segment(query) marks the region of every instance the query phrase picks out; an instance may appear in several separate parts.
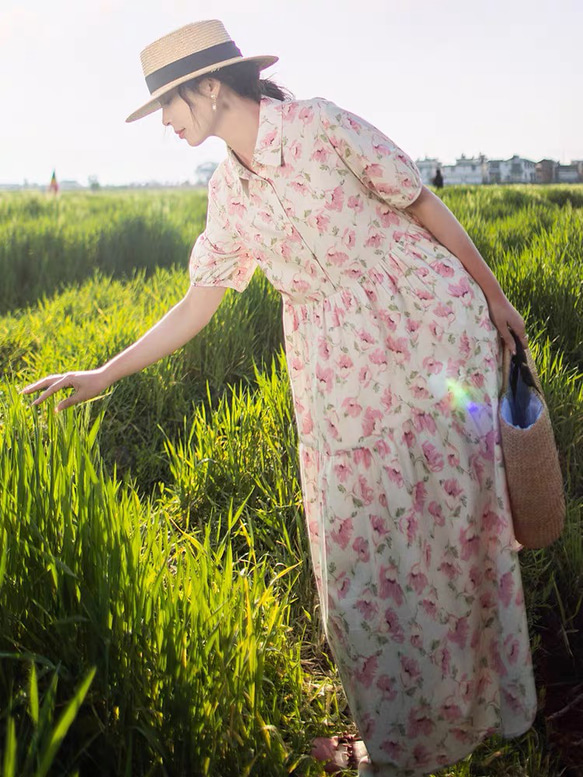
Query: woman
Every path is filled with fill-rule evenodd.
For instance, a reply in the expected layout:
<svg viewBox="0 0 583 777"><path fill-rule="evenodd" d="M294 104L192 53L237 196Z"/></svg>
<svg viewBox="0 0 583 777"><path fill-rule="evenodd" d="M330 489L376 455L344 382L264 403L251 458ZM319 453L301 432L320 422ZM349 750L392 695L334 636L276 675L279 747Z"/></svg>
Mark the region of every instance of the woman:
<svg viewBox="0 0 583 777"><path fill-rule="evenodd" d="M513 330L526 345L525 325L454 215L422 182L415 164L397 145L367 121L323 98L288 100L276 84L258 77L277 57L243 57L219 20L188 25L148 45L141 57L151 99L127 119L132 122L162 107L162 121L193 147L214 135L227 142L227 155L209 181L207 224L191 251L189 292L148 333L99 369L46 377L24 388L25 392L44 390L33 405L66 387L76 390L57 407L58 411L94 396L117 380L173 352L203 328L217 308L227 286L242 292L258 265L282 295L286 349L299 437L302 490L314 572L325 631L363 742L336 737L316 741L313 752L333 771L358 760L360 774L424 775L467 756L488 734L516 737L530 728L537 708L520 572L496 424L502 340L514 351Z"/></svg>

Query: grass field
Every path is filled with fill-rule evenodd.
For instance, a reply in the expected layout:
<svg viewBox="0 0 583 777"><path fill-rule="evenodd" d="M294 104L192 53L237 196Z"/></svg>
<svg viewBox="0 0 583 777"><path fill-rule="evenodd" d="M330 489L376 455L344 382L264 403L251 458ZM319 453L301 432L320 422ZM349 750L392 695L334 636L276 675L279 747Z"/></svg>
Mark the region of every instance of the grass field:
<svg viewBox="0 0 583 777"><path fill-rule="evenodd" d="M259 269L243 294L229 290L210 324L185 347L141 372L119 381L103 396L57 415L51 411L63 393L36 408L17 390L45 374L97 367L137 339L186 293L188 251L204 224L207 200L195 191L66 194L54 199L24 194L0 195L0 712L0 777L43 775L210 775L218 777L323 774L309 755L311 738L348 729L350 714L322 632L309 558L300 490L296 430L283 345L280 298ZM494 271L511 302L522 312L552 418L566 487L568 514L564 535L550 547L520 554L540 708L534 727L518 740L489 739L463 762L439 775L572 777L583 762L583 186L454 187L440 193Z"/></svg>

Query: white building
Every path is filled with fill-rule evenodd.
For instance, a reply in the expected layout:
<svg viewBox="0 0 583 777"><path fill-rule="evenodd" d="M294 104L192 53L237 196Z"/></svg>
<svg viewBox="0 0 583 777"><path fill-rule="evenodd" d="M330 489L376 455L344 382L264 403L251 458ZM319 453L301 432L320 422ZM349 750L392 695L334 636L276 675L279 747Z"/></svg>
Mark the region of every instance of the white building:
<svg viewBox="0 0 583 777"><path fill-rule="evenodd" d="M415 163L420 173L423 184L428 185L433 185L433 179L439 167L442 171L442 166L438 159L425 157L423 160L416 160Z"/></svg>
<svg viewBox="0 0 583 777"><path fill-rule="evenodd" d="M442 168L442 173L444 180L444 186L458 184L481 184L487 182L488 174L488 164L485 156L481 154L477 157L466 158L463 153L456 161L455 165L447 165Z"/></svg>
<svg viewBox="0 0 583 777"><path fill-rule="evenodd" d="M536 163L530 160L514 155L509 160L488 160L487 165L488 171L487 182L494 184L499 183L536 183Z"/></svg>

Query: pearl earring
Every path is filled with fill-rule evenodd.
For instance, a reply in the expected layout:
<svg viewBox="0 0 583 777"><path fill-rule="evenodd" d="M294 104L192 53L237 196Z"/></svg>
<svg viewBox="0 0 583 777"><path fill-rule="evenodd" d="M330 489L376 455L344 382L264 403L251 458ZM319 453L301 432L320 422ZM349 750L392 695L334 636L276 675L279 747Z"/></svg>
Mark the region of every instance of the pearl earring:
<svg viewBox="0 0 583 777"><path fill-rule="evenodd" d="M212 95L213 104L212 107L213 111L216 111L217 107L216 102L216 96L214 95Z"/></svg>

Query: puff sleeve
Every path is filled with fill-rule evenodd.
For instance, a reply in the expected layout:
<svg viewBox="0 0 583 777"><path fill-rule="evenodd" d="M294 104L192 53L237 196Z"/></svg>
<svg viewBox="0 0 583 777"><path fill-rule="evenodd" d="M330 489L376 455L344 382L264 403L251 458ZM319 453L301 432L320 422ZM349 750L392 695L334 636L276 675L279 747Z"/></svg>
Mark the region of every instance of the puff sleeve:
<svg viewBox="0 0 583 777"><path fill-rule="evenodd" d="M190 254L189 267L190 285L213 286L221 286L230 287L241 293L247 286L257 266L256 261L244 246L240 237L229 224L227 213L227 199L222 196L226 189L226 185L219 175L219 166L209 181L207 213L205 230L198 236Z"/></svg>
<svg viewBox="0 0 583 777"><path fill-rule="evenodd" d="M332 146L343 162L368 190L392 207L402 209L413 203L421 192L423 184L418 168L409 156L388 137L373 125L357 115L338 106L331 101L320 99L320 127L321 139Z"/></svg>

